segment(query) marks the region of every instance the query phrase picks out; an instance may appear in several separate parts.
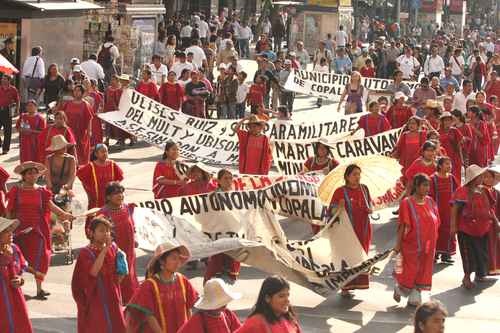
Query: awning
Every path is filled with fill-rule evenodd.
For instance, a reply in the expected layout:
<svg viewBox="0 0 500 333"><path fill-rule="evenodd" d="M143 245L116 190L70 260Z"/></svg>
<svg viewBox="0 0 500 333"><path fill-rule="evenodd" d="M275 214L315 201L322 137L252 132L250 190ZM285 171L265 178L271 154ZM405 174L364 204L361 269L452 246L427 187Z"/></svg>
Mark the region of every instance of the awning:
<svg viewBox="0 0 500 333"><path fill-rule="evenodd" d="M91 10L102 9L103 7L88 1L74 0L57 1L57 0L46 1L40 0L8 0L30 7L43 11L67 11Z"/></svg>
<svg viewBox="0 0 500 333"><path fill-rule="evenodd" d="M87 11L103 9L103 7L88 1L74 0L0 0L0 18L18 19L27 18L43 18L63 16L77 16Z"/></svg>

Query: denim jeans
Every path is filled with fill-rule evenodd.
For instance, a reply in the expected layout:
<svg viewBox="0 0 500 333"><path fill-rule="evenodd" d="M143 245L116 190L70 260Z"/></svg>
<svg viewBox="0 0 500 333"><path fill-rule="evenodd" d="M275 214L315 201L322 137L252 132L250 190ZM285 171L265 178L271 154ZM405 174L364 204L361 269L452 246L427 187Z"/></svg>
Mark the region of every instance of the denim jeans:
<svg viewBox="0 0 500 333"><path fill-rule="evenodd" d="M219 119L235 119L236 117L236 103L225 103L220 105L220 114Z"/></svg>
<svg viewBox="0 0 500 333"><path fill-rule="evenodd" d="M295 96L295 93L290 91L285 91L281 93L280 98L280 105L282 106L286 106L287 109L289 113L292 113L293 109L293 105Z"/></svg>
<svg viewBox="0 0 500 333"><path fill-rule="evenodd" d="M237 117L239 119L244 118L246 109L245 104L245 102L241 103L237 103L236 106L236 119Z"/></svg>
<svg viewBox="0 0 500 333"><path fill-rule="evenodd" d="M248 58L250 57L249 40L247 39L238 39L239 51L240 58Z"/></svg>

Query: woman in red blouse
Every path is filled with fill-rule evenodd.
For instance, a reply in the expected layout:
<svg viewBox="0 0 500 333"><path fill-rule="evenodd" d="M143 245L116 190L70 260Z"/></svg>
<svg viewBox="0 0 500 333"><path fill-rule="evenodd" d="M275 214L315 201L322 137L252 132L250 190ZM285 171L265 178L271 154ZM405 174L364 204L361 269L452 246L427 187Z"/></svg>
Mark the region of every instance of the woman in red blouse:
<svg viewBox="0 0 500 333"><path fill-rule="evenodd" d="M167 141L162 158L155 166L153 178L153 191L155 199L160 199L174 197L179 195L179 189L186 184L185 177L179 173L179 168L181 164L178 160L179 156L179 149L177 145L174 141Z"/></svg>
<svg viewBox="0 0 500 333"><path fill-rule="evenodd" d="M179 196L194 195L212 192L217 188L211 181L211 173L203 163L199 162L190 167L187 174L189 181L179 189Z"/></svg>
<svg viewBox="0 0 500 333"><path fill-rule="evenodd" d="M468 109L467 114L469 118L472 131L472 137L469 164L475 164L481 167L486 167L488 164L490 155L489 154L489 150L490 139L488 127L487 123L483 120L483 116L480 110L477 106L473 106Z"/></svg>
<svg viewBox="0 0 500 333"><path fill-rule="evenodd" d="M450 173L452 170L452 163L450 158L446 156L439 158L437 162L437 171L431 178L430 196L434 199L438 206L441 223L439 230L436 251L436 261L439 255L442 262L446 264L453 264L454 261L450 257L456 253L456 237L450 233L451 223L451 209L450 202L453 194L460 185L454 176Z"/></svg>
<svg viewBox="0 0 500 333"><path fill-rule="evenodd" d="M431 197L427 196L430 188L430 180L428 176L424 174L418 174L413 178L411 188L413 189L409 196L403 199L400 204L397 237L397 241L394 251L400 254L402 260L401 265L397 265L395 269L394 276L396 280L396 284L393 297L399 303L402 295L409 296L408 304L412 306L418 306L421 302L421 290L431 290L434 260L440 220L437 205Z"/></svg>
<svg viewBox="0 0 500 333"><path fill-rule="evenodd" d="M238 135L239 143L239 174L268 175L272 162L272 158L269 138L263 133L265 124L265 122L261 120L255 115L252 115L241 120L238 123L235 129ZM248 130L242 130L241 127L246 120L247 122Z"/></svg>
<svg viewBox="0 0 500 333"><path fill-rule="evenodd" d="M378 102L373 101L368 105L369 113L370 114L361 116L358 122L358 126L351 134L351 135L360 129L364 129L364 136L366 137L376 135L383 132L391 129L391 126L385 115L380 113L380 107Z"/></svg>
<svg viewBox="0 0 500 333"><path fill-rule="evenodd" d="M113 76L111 79L110 84L107 88L104 94L104 112L117 111L119 110L119 104L120 100L123 90L120 81L119 76ZM122 130L115 126L106 123L106 137L105 144L109 147L109 139L115 139L119 141L117 142L123 144L128 134Z"/></svg>
<svg viewBox="0 0 500 333"><path fill-rule="evenodd" d="M19 136L20 144L20 162L30 161L41 162L38 145L38 138L40 133L46 126L45 118L37 111L37 101L31 100L26 103L26 113L21 113L16 123L16 127L20 134Z"/></svg>
<svg viewBox="0 0 500 333"><path fill-rule="evenodd" d="M361 184L361 170L356 164L350 164L346 169L344 174L345 186L338 188L334 193L330 205L334 207L341 207L345 209L350 220L356 235L366 253L368 253L371 242L372 234L372 229L369 215L372 213L370 193L366 185ZM360 289L369 289L369 273L363 273L343 287L342 292L342 297L353 297L349 290Z"/></svg>
<svg viewBox="0 0 500 333"><path fill-rule="evenodd" d="M167 81L163 83L160 87L159 92L159 99L160 103L177 111L180 111L184 98L184 90L181 84L177 83L177 77L175 71L169 71L167 78Z"/></svg>
<svg viewBox="0 0 500 333"><path fill-rule="evenodd" d="M24 162L14 169L15 173L21 175L22 180L20 185L12 187L7 195L8 200L7 213L7 217L18 219L21 223L14 236L14 241L19 247L27 260L34 269L41 274L36 274L37 295L37 299L44 300L50 294L42 289L42 283L49 267L51 253L50 222L50 212L56 214L60 220L69 220L73 219L72 215L63 211L52 202L52 193L44 187L39 187L36 183L40 175L46 171L45 167L39 163L31 162Z"/></svg>
<svg viewBox="0 0 500 333"><path fill-rule="evenodd" d="M396 158L402 166L402 174L405 175L406 171L410 166L420 155L422 145L426 142L427 133L426 129L419 130L421 121L418 117L411 117L408 121L405 128L400 136L392 154L392 157Z"/></svg>
<svg viewBox="0 0 500 333"><path fill-rule="evenodd" d="M407 124L408 120L414 115L414 111L409 105L405 105L406 95L402 92L399 91L395 93L394 100L394 104L390 107L385 115L390 124L392 128L399 128Z"/></svg>
<svg viewBox="0 0 500 333"><path fill-rule="evenodd" d="M72 130L66 125L67 119L66 114L62 111L57 111L54 115L54 124L50 125L43 130L39 135L38 140L39 151L40 157L44 162L48 154L47 153L47 148L50 146L52 138L57 135L63 135L68 143L72 145L69 147L67 152L72 155L76 158L74 146L76 143L75 137Z"/></svg>
<svg viewBox="0 0 500 333"><path fill-rule="evenodd" d="M5 215L6 211L5 210L6 200L6 196L7 192L6 183L10 176L8 172L1 166L0 167L0 217L6 216Z"/></svg>
<svg viewBox="0 0 500 333"><path fill-rule="evenodd" d="M137 85L135 89L140 93L154 100L159 101L160 99L158 89L156 83L151 79L152 75L151 70L147 68L145 68L142 72L142 79Z"/></svg>
<svg viewBox="0 0 500 333"><path fill-rule="evenodd" d="M436 170L435 155L436 157L436 145L431 141L426 141L423 145L421 151L421 157L415 160L412 164L406 171L405 175L405 179L407 186L407 193L410 193L414 190L411 188L413 181L413 179L417 174L422 173L428 176L432 176Z"/></svg>
<svg viewBox="0 0 500 333"><path fill-rule="evenodd" d="M91 133L90 144L92 148L97 144L103 142L103 138L102 121L97 115L103 111L104 101L104 96L98 89L98 84L96 80L92 79L93 80L83 82L88 82L88 85L86 87L87 91L86 98L85 98L90 104L94 113L94 117L92 118L91 129Z"/></svg>
<svg viewBox="0 0 500 333"><path fill-rule="evenodd" d="M488 234L489 265L489 275L500 275L500 239L499 235L500 231L500 224L494 223ZM483 174L483 185L488 192L492 200L493 208L497 223L500 218L500 191L494 187L500 182L500 167L493 167Z"/></svg>
<svg viewBox="0 0 500 333"><path fill-rule="evenodd" d="M454 193L452 201L453 205L451 213L451 234L457 234L464 274L462 282L462 286L467 289L473 289L475 286L471 279L471 274L475 272L475 282L483 282L488 272L489 257L488 252L488 233L490 232L493 222L497 223L491 198L487 189L481 186L483 182L483 176L487 169L476 165L471 165L466 170L464 184Z"/></svg>
<svg viewBox="0 0 500 333"><path fill-rule="evenodd" d="M333 157L329 146L325 144L321 142L317 142L313 145L314 151L314 156L307 159L303 167L303 172L317 171L321 171L325 174L327 174L332 170L339 165L338 161Z"/></svg>
<svg viewBox="0 0 500 333"><path fill-rule="evenodd" d="M444 149L448 157L449 155L452 165L452 172L459 185L461 181L461 173L463 165L463 160L462 145L463 137L461 132L457 128L453 127L453 118L452 114L448 112L444 112L440 117L439 140L440 144Z"/></svg>
<svg viewBox="0 0 500 333"><path fill-rule="evenodd" d="M290 285L285 279L279 276L269 276L263 282L257 300L252 312L241 327L234 333L254 333L258 332L273 333L300 333L302 332L294 312L290 304Z"/></svg>
<svg viewBox="0 0 500 333"><path fill-rule="evenodd" d="M472 141L472 128L470 124L466 122L465 116L461 112L460 110L453 110L452 112L453 122L453 126L459 130L462 136L462 140L461 147L464 167L467 167L469 164L469 159Z"/></svg>

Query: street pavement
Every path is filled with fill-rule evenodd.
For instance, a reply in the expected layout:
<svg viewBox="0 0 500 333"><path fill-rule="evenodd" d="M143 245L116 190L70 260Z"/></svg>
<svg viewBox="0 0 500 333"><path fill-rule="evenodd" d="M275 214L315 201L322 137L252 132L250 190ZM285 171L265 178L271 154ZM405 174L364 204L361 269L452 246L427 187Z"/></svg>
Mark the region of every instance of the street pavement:
<svg viewBox="0 0 500 333"><path fill-rule="evenodd" d="M297 313L304 332L354 332L363 333L412 332L412 318L414 309L406 307L406 300L397 305L392 298L393 280L391 276L393 261L383 263L381 274L372 278L370 289L356 292L354 299L344 299L337 295L331 295L326 299L305 288L295 284L291 285L291 301ZM495 278L473 291L467 291L461 288L462 271L460 259L456 255L457 262L452 266L436 265L431 296L443 302L448 309L449 317L446 322L446 332L500 332L500 283ZM53 257L44 288L52 293L47 302L30 299L35 293L35 283L30 275L25 276L27 281L23 289L28 299L28 306L34 327L36 332L76 332L76 307L71 295L71 279L74 265L65 265L63 257L58 255ZM161 151L157 148L140 143L134 147L121 151L111 148L110 157L121 166L125 174L126 201L131 202L151 195L152 176L155 163L161 158ZM233 289L244 294L242 299L230 304L230 308L236 311L242 320L247 316L256 300L262 281L267 274L246 265ZM373 222L374 230L373 243L371 249L372 254L392 247L395 243L396 222L390 208L380 212L380 218ZM336 105L326 102L318 110L315 105L315 98L298 96L294 106L296 113L293 117L299 119L305 116L310 117L308 110L314 110L314 116L320 117L324 112L336 112ZM304 239L311 235L309 226L305 223L284 218L279 220L289 239ZM11 173L18 162L18 140L16 134L11 152L6 156L0 156L0 164ZM73 247L76 251L87 243L81 224L76 223L72 232ZM202 291L203 264L195 271L182 271L189 277L198 291ZM137 268L143 280L144 268L151 255L138 249L137 254ZM86 197L79 181L74 185L78 200L86 207ZM247 64L244 68L250 73L249 77L253 77L254 66ZM17 179L13 176L11 183Z"/></svg>

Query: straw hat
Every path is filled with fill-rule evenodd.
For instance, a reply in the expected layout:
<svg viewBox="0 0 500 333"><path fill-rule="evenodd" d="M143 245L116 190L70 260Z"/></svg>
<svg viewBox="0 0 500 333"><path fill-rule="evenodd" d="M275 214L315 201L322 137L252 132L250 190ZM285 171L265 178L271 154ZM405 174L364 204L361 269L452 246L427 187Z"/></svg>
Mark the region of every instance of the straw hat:
<svg viewBox="0 0 500 333"><path fill-rule="evenodd" d="M8 229L12 229L12 230L16 229L19 225L20 224L19 220L15 219L9 219L1 217L0 218L0 232L2 232Z"/></svg>
<svg viewBox="0 0 500 333"><path fill-rule="evenodd" d="M443 112L440 117L440 120L444 118L451 118L453 117L451 113L447 111L445 112Z"/></svg>
<svg viewBox="0 0 500 333"><path fill-rule="evenodd" d="M255 115L251 115L248 119L247 122L248 125L253 124L260 124L262 125L266 122Z"/></svg>
<svg viewBox="0 0 500 333"><path fill-rule="evenodd" d="M500 165L498 165L488 168L488 171L493 172L495 177L495 183L499 183L500 181Z"/></svg>
<svg viewBox="0 0 500 333"><path fill-rule="evenodd" d="M147 272L151 271L156 262L166 253L177 249L180 251L181 265L184 265L188 261L191 256L191 254L189 250L186 246L178 244L174 244L173 242L167 241L157 246L157 247L152 258L147 266Z"/></svg>
<svg viewBox="0 0 500 333"><path fill-rule="evenodd" d="M45 166L39 163L31 161L27 161L23 163L15 167L14 172L14 173L18 174L22 174L25 171L29 169L35 169L40 173L42 173L46 171L46 170Z"/></svg>
<svg viewBox="0 0 500 333"><path fill-rule="evenodd" d="M46 148L46 151L57 151L61 149L65 148L69 146L72 146L72 144L68 143L66 139L63 135L56 135L51 138L51 142L50 146Z"/></svg>
<svg viewBox="0 0 500 333"><path fill-rule="evenodd" d="M203 294L200 298L194 305L197 309L204 310L214 310L219 309L225 306L232 301L240 299L242 297L241 293L233 292L229 289L228 285L220 278L213 278L206 282L203 289Z"/></svg>
<svg viewBox="0 0 500 333"><path fill-rule="evenodd" d="M187 174L190 174L195 168L199 168L202 171L208 174L213 174L213 170L208 167L207 165L202 162L197 162L197 163L190 166L187 172Z"/></svg>
<svg viewBox="0 0 500 333"><path fill-rule="evenodd" d="M127 74L122 74L118 76L118 79L121 80L126 81L130 81L130 76Z"/></svg>
<svg viewBox="0 0 500 333"><path fill-rule="evenodd" d="M468 167L467 168L465 172L465 180L463 185L467 185L468 184L476 178L481 175L489 169L487 168L482 168L477 165L473 164Z"/></svg>
<svg viewBox="0 0 500 333"><path fill-rule="evenodd" d="M399 91L394 94L394 98L397 100L401 98L404 98L405 101L407 98L407 97L403 92Z"/></svg>

